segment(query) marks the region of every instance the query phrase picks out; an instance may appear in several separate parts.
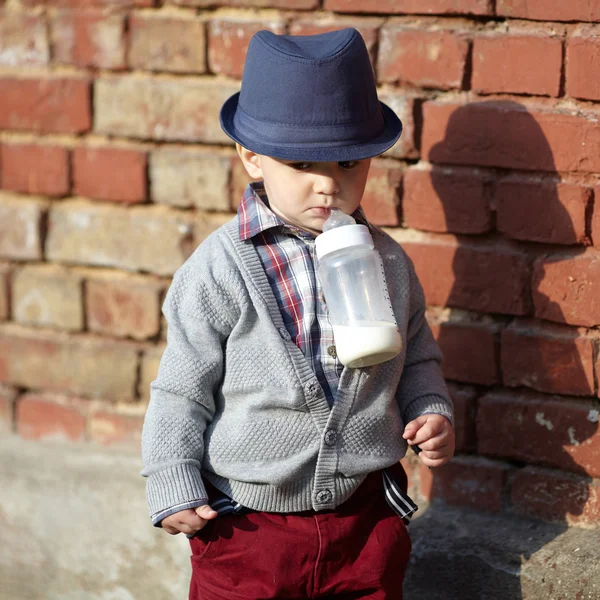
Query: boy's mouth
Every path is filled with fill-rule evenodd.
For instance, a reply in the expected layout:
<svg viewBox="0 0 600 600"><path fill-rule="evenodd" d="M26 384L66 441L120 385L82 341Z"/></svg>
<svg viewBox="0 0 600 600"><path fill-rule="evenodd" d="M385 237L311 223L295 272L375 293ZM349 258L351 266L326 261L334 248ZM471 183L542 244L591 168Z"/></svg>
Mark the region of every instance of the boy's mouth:
<svg viewBox="0 0 600 600"><path fill-rule="evenodd" d="M330 214L331 210L331 208L319 207L313 207L309 210L313 215L327 218Z"/></svg>

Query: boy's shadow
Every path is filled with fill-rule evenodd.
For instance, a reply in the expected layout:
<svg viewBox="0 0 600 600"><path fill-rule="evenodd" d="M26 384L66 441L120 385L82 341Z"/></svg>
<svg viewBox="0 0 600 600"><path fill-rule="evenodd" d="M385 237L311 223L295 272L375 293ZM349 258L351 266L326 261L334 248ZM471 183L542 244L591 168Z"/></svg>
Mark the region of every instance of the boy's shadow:
<svg viewBox="0 0 600 600"><path fill-rule="evenodd" d="M551 149L541 128L524 106L514 102L495 101L474 103L457 109L451 114L443 140L430 149L428 159L432 163L431 180L443 207L447 223L453 220L453 202L442 167L468 165L492 169L492 199L497 184L515 170L522 172L532 163L542 172L547 192L545 210L538 217L551 228L554 222L559 229L563 240L570 239L576 244L575 230L569 215L559 200L557 185L559 179ZM541 527L528 543L517 541L517 548L507 548L506 557L512 565L511 572L486 563L485 554L457 539L451 549L441 538L439 552L434 549L436 532L431 540L427 521L432 518L431 527L437 527L435 514L444 512L443 505L435 501L436 497L443 498L452 482L445 481L444 471L432 469L431 503L421 526L418 518L412 526L416 553L405 588L408 600L424 595L432 600L484 598L491 600L502 598L518 600L523 597L519 576L519 554L527 558L566 530L567 515L581 515L589 495L584 485L579 486L580 494L565 494L560 485L540 491L547 496L541 501L554 505L552 517L556 526ZM485 448L499 448L498 455L488 454L491 459L509 460L516 470L532 465L586 475L585 469L575 461L565 447L573 447L572 429L560 423L551 431L544 430L534 439L525 439L511 423L514 415L507 414L491 427L476 427L469 432L457 431L457 438L471 440L458 450L459 454L486 454ZM494 283L476 271L482 267L474 265L468 252L460 252L470 238L459 236L459 244L452 263L454 281L445 306L493 314L493 308L484 305L494 294ZM533 260L548 253L552 262L573 258L585 249L580 245L554 245L524 241L520 245L528 252L531 271L527 314L517 317L521 319L533 317L532 297L557 322L565 322L560 306L537 288L544 275L533 278ZM550 391L543 389L544 383L561 377L556 364L557 354L548 352L549 344L536 343L532 336L525 352L539 354L537 373L527 383L540 386L540 392L520 388L513 390L519 395L524 392L525 403ZM570 381L585 381L586 375L573 342L568 374ZM443 353L456 352L456 344L451 331L441 327L438 341ZM577 440L580 445L596 432L597 423L577 423ZM454 529L455 533L468 530L470 521L479 520L478 512L468 513L469 501L459 523ZM520 113L516 121L509 118L499 126L489 120L500 114L514 114L515 110ZM455 564L440 570L440 563L448 562L448 551L460 557ZM491 445L485 442L482 431L500 441ZM529 321L527 326L536 329L541 321ZM479 397L489 391L484 387L477 387ZM513 528L523 527L523 520L516 519ZM533 403L533 410L524 407L525 413L537 412ZM507 387L500 378L496 387ZM516 514L509 500L508 512ZM492 211L491 222L494 230L495 215ZM505 541L519 536L508 534ZM478 282L487 280L487 288ZM477 511L477 501L470 505ZM492 241L498 235L490 232ZM482 539L479 550L486 545ZM552 458L544 463L545 455ZM473 414L478 409L473 403ZM509 499L511 490L505 490Z"/></svg>

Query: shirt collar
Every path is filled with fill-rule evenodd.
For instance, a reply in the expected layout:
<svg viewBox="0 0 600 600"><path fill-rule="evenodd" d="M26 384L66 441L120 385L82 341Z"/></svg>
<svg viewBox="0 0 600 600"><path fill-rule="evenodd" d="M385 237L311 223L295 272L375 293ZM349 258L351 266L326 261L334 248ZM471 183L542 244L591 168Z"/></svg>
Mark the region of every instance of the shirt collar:
<svg viewBox="0 0 600 600"><path fill-rule="evenodd" d="M239 222L239 236L242 241L249 239L266 230L279 227L283 232L305 238L315 238L314 234L289 224L285 222L270 209L264 185L262 181L250 183L247 187L238 208ZM366 225L371 229L373 228L364 215L363 209L359 207L352 215L358 223Z"/></svg>

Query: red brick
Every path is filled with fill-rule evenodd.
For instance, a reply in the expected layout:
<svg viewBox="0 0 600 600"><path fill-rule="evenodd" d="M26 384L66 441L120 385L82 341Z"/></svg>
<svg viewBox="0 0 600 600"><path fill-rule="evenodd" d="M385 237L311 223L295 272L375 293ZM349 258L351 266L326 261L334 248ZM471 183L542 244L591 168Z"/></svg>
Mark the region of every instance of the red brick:
<svg viewBox="0 0 600 600"><path fill-rule="evenodd" d="M600 476L600 433L598 429L598 410L595 404L564 397L558 399L537 394L523 393L493 392L480 399L476 421L477 425L478 452L483 454L528 462L528 463L555 467L566 471L582 473L594 477Z"/></svg>
<svg viewBox="0 0 600 600"><path fill-rule="evenodd" d="M76 194L83 196L104 200L131 203L145 202L147 195L146 171L147 157L145 152L131 149L102 147L79 147L73 151L73 168L74 190Z"/></svg>
<svg viewBox="0 0 600 600"><path fill-rule="evenodd" d="M600 100L600 27L579 29L576 34L568 39L566 50L566 93L573 97L594 100Z"/></svg>
<svg viewBox="0 0 600 600"><path fill-rule="evenodd" d="M43 15L10 10L0 8L0 67L37 66L47 65L49 61L49 47L44 19Z"/></svg>
<svg viewBox="0 0 600 600"><path fill-rule="evenodd" d="M89 419L89 432L90 440L105 445L131 445L139 448L141 444L141 436L144 417L143 412L138 408L133 414L130 408L121 411L118 407L114 409L92 409Z"/></svg>
<svg viewBox="0 0 600 600"><path fill-rule="evenodd" d="M596 2L588 0L572 0L568 2L562 2L554 0L497 0L496 10L497 16L503 16L536 20L575 21L600 21L600 5Z"/></svg>
<svg viewBox="0 0 600 600"><path fill-rule="evenodd" d="M0 263L0 320L4 320L9 318L10 308L9 294L10 286L10 276L11 272L10 265Z"/></svg>
<svg viewBox="0 0 600 600"><path fill-rule="evenodd" d="M503 331L501 345L502 368L504 384L511 387L526 386L544 392L579 395L594 395L594 353L595 341L593 337L586 335L584 330L528 321L516 321Z"/></svg>
<svg viewBox="0 0 600 600"><path fill-rule="evenodd" d="M149 180L152 202L185 208L194 207L202 210L226 212L230 210L231 169L232 155L212 151L192 146L163 146L150 153L149 166ZM236 152L235 159L241 164Z"/></svg>
<svg viewBox="0 0 600 600"><path fill-rule="evenodd" d="M246 171L242 163L237 156L236 156L231 159L231 190L230 199L231 203L230 206L233 211L237 211L243 195L248 185L251 180Z"/></svg>
<svg viewBox="0 0 600 600"><path fill-rule="evenodd" d="M16 389L6 386L0 385L0 432L13 432L14 414L14 405L18 394Z"/></svg>
<svg viewBox="0 0 600 600"><path fill-rule="evenodd" d="M46 4L50 6L77 9L84 9L98 7L114 8L137 7L141 8L146 7L151 7L156 4L155 0L21 0L33 4Z"/></svg>
<svg viewBox="0 0 600 600"><path fill-rule="evenodd" d="M469 386L460 386L452 382L448 382L448 390L454 406L454 413L455 421L454 425L455 435L455 443L456 453L474 451L476 444L475 429L476 397L477 395L475 389Z"/></svg>
<svg viewBox="0 0 600 600"><path fill-rule="evenodd" d="M80 275L60 265L49 263L41 263L36 265L28 265L15 271L12 277L11 291L12 309L12 317L14 321L24 325L30 325L75 331L83 329L84 325L82 279Z"/></svg>
<svg viewBox="0 0 600 600"><path fill-rule="evenodd" d="M433 163L463 164L499 167L523 170L600 172L600 154L588 150L600 144L600 129L596 120L592 117L570 115L548 110L528 109L523 105L510 101L496 101L463 105L456 103L426 102L423 107L423 119L422 152L424 157Z"/></svg>
<svg viewBox="0 0 600 600"><path fill-rule="evenodd" d="M24 438L40 440L55 439L66 440L75 442L84 440L85 435L87 403L83 399L47 394L32 394L21 395L16 405L16 421L17 433Z"/></svg>
<svg viewBox="0 0 600 600"><path fill-rule="evenodd" d="M185 72L206 73L205 39L205 22L197 18L170 16L166 17L160 14L132 14L129 21L129 28L130 44L128 56L129 67L156 71Z"/></svg>
<svg viewBox="0 0 600 600"><path fill-rule="evenodd" d="M414 262L428 303L438 306L448 306L476 311L522 315L528 311L528 303L529 267L527 257L521 250L511 245L491 242L460 242L454 236L437 234L423 234L413 237L409 232L405 238L401 229L392 234L402 245Z"/></svg>
<svg viewBox="0 0 600 600"><path fill-rule="evenodd" d="M81 67L93 67L111 69L125 69L125 20L123 15L107 14L98 10L86 10L84 11L61 11L52 19L53 60L58 63L71 64Z"/></svg>
<svg viewBox="0 0 600 600"><path fill-rule="evenodd" d="M50 212L45 249L47 258L52 261L76 264L114 267L131 271L141 271L155 273L159 275L172 275L186 258L190 246L194 247L201 241L201 237L218 228L230 215L214 215L184 211L177 211L161 206L133 206L127 207L77 200L66 200L53 206Z"/></svg>
<svg viewBox="0 0 600 600"><path fill-rule="evenodd" d="M37 260L43 258L43 249L42 224L46 215L47 202L37 198L30 198L4 192L0 192L0 257L15 260Z"/></svg>
<svg viewBox="0 0 600 600"><path fill-rule="evenodd" d="M418 158L420 155L415 138L416 133L415 120L415 114L419 109L421 101L420 97L415 97L412 92L408 92L404 89L397 89L389 86L386 90L379 93L379 100L393 110L400 119L402 123L402 132L398 141L381 156L387 157L388 156L396 158Z"/></svg>
<svg viewBox="0 0 600 600"><path fill-rule="evenodd" d="M560 182L553 179L525 178L521 175L500 180L495 186L494 197L498 230L516 239L557 244L580 244L589 242L586 232L586 212L590 204L592 193L590 189L574 183Z"/></svg>
<svg viewBox="0 0 600 600"><path fill-rule="evenodd" d="M45 133L80 133L90 130L91 124L90 83L87 79L71 77L21 78L0 76L0 129L17 130L28 130Z"/></svg>
<svg viewBox="0 0 600 600"><path fill-rule="evenodd" d="M373 66L375 63L375 56L379 29L383 23L383 19L357 18L347 18L336 16L323 21L313 19L315 18L297 20L291 23L289 30L290 35L314 35L331 31L346 27L352 27L358 30L364 40L370 56Z"/></svg>
<svg viewBox="0 0 600 600"><path fill-rule="evenodd" d="M473 44L472 89L484 93L501 92L533 94L555 96L559 95L562 60L562 43L559 38L539 35L511 34L496 35L490 36L480 36L475 38Z"/></svg>
<svg viewBox="0 0 600 600"><path fill-rule="evenodd" d="M402 170L399 164L394 161L376 160L372 162L367 183L361 204L367 217L373 224L395 226L400 224L399 211L399 189L402 177Z"/></svg>
<svg viewBox="0 0 600 600"><path fill-rule="evenodd" d="M150 385L156 378L158 373L160 361L164 352L166 346L165 342L145 348L142 354L140 374L138 382L138 395L142 403L148 403L150 394ZM164 328L162 333L166 333L167 325L164 319ZM167 339L165 334L164 339ZM163 324L161 319L161 326Z"/></svg>
<svg viewBox="0 0 600 600"><path fill-rule="evenodd" d="M250 39L257 31L267 29L279 34L285 33L285 23L281 21L252 21L237 19L215 19L210 22L209 35L209 68L214 73L227 75L232 77L241 78L245 61L246 53Z"/></svg>
<svg viewBox="0 0 600 600"><path fill-rule="evenodd" d="M535 518L553 521L565 521L571 525L600 525L600 482L577 476L550 470L533 467L527 467L517 472L512 482L511 497L511 503L519 513Z"/></svg>
<svg viewBox="0 0 600 600"><path fill-rule="evenodd" d="M437 31L427 31L412 29L400 26L388 25L381 28L379 54L377 68L379 82L396 82L424 87L446 89L461 88L469 45L467 39L457 32L443 30Z"/></svg>
<svg viewBox="0 0 600 600"><path fill-rule="evenodd" d="M87 281L85 299L88 326L90 330L106 335L112 335L120 337L131 337L135 339L145 339L157 335L160 331L160 300L164 286L146 278L142 279L131 277L119 277L107 275L104 279L99 277Z"/></svg>
<svg viewBox="0 0 600 600"><path fill-rule="evenodd" d="M361 12L397 14L401 13L410 14L459 14L492 15L492 3L488 0L380 0L370 3L359 0L325 0L324 9L342 12Z"/></svg>
<svg viewBox="0 0 600 600"><path fill-rule="evenodd" d="M219 112L224 101L239 90L239 86L223 81L219 78L178 77L174 78L141 77L137 75L98 77L94 85L94 126L96 132L109 135L132 137L145 139L225 144L232 144L231 139L223 132L219 122Z"/></svg>
<svg viewBox="0 0 600 600"><path fill-rule="evenodd" d="M421 492L431 500L436 499L441 499L452 505L462 506L494 512L499 512L502 508L502 500L504 488L510 470L508 466L479 458L457 457L442 467L431 470L422 464L420 470Z"/></svg>
<svg viewBox="0 0 600 600"><path fill-rule="evenodd" d="M491 228L491 221L489 201L489 191L490 176L474 169L444 168L428 165L419 165L408 169L404 177L402 207L404 222L408 227L429 231L471 234L488 232Z"/></svg>
<svg viewBox="0 0 600 600"><path fill-rule="evenodd" d="M19 387L65 392L86 396L120 400L130 400L134 397L138 365L138 351L133 343L104 340L88 335L71 336L42 330L30 330L10 324L0 324L0 381Z"/></svg>
<svg viewBox="0 0 600 600"><path fill-rule="evenodd" d="M213 7L217 4L220 6L228 6L248 8L253 7L269 7L294 10L308 10L317 8L319 4L319 0L217 0L169 0L174 4L187 6L206 7Z"/></svg>
<svg viewBox="0 0 600 600"><path fill-rule="evenodd" d="M600 324L600 250L591 248L581 252L572 251L561 254L539 257L534 264L532 291L535 313L537 317L561 323L586 326L594 326Z"/></svg>
<svg viewBox="0 0 600 600"><path fill-rule="evenodd" d="M591 234L592 240L595 246L600 246L600 185L598 185L592 190L593 198L592 204L594 208L593 213L591 217Z"/></svg>
<svg viewBox="0 0 600 600"><path fill-rule="evenodd" d="M485 385L491 385L498 382L499 346L498 334L499 325L492 323L453 320L437 323L432 323L431 327L443 354L444 358L442 365L444 376L448 379L469 383Z"/></svg>
<svg viewBox="0 0 600 600"><path fill-rule="evenodd" d="M69 193L70 186L69 163L69 154L66 149L58 146L41 146L29 144L5 144L0 146L1 184L2 189L31 194L41 194L51 196L63 196Z"/></svg>

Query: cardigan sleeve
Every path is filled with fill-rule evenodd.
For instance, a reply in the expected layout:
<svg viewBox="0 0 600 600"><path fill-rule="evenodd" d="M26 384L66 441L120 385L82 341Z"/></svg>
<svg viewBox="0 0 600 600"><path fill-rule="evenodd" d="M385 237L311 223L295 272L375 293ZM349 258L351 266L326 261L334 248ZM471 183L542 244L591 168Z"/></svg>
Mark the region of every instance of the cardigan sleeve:
<svg viewBox="0 0 600 600"><path fill-rule="evenodd" d="M233 324L231 304L225 302L216 282L200 278L194 266L186 263L176 274L165 300L163 311L168 324L167 344L161 360L157 377L151 384L150 399L143 426L142 441L143 476L147 478L146 489L149 512L152 517L173 507L193 503L200 505L208 501L200 470L204 453L204 433L215 413L215 396L221 383L223 372L223 346Z"/></svg>

